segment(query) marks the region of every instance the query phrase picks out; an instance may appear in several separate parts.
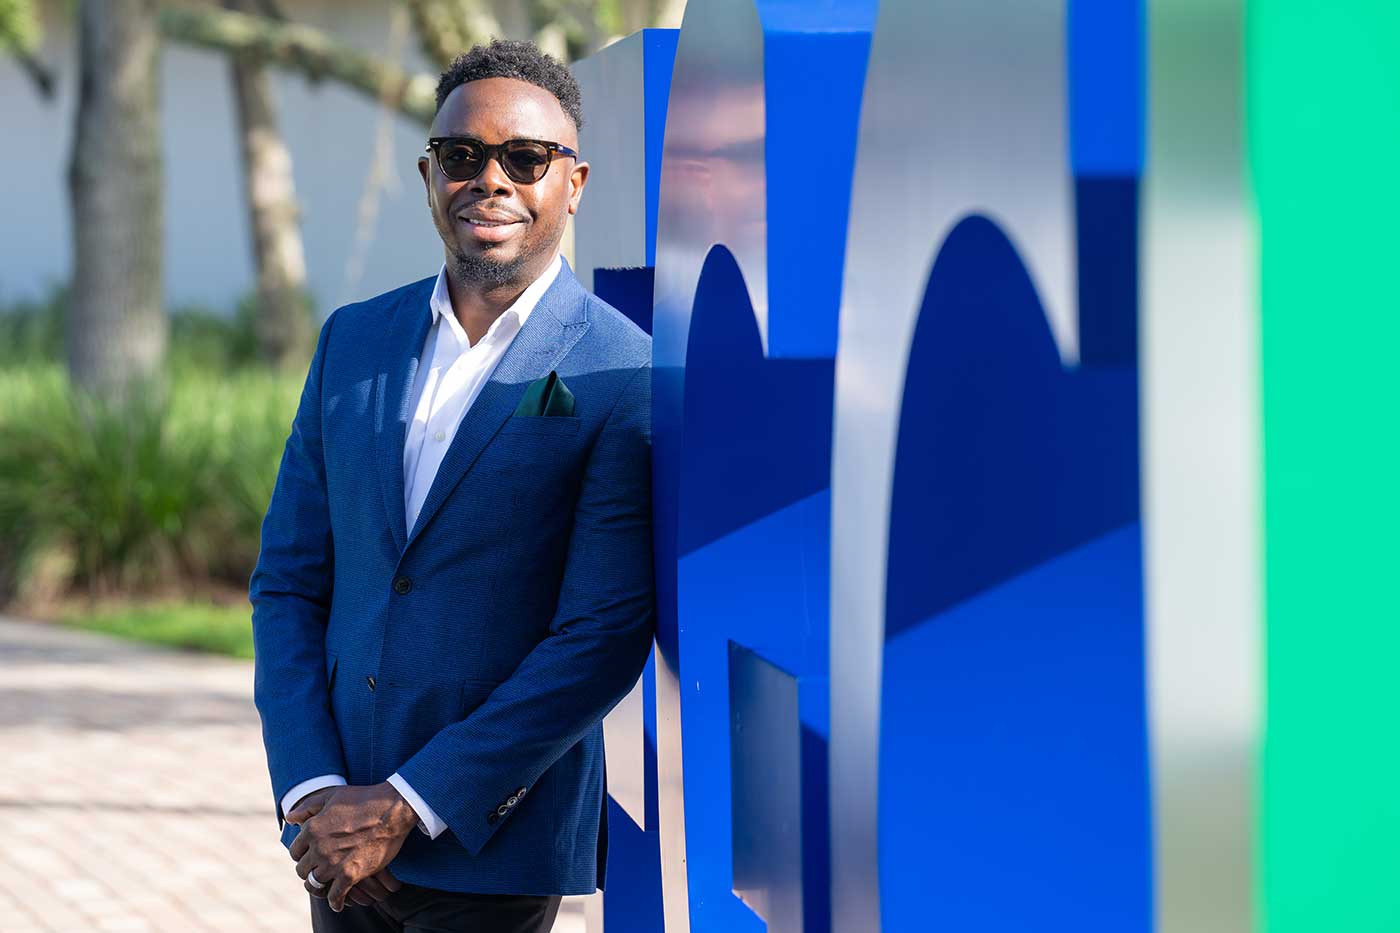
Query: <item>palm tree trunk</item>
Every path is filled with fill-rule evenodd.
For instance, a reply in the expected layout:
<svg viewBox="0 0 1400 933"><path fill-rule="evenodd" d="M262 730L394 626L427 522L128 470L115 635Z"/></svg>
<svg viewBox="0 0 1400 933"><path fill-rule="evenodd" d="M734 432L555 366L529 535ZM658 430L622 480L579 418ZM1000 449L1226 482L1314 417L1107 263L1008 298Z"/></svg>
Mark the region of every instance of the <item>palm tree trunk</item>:
<svg viewBox="0 0 1400 933"><path fill-rule="evenodd" d="M292 169L291 154L279 130L274 99L267 73L258 60L247 54L234 53L230 58L240 133L246 197L257 273L257 305L253 323L261 359L277 367L303 366L311 353L312 324L306 290L306 269ZM225 0L227 7L253 13L246 0Z"/></svg>
<svg viewBox="0 0 1400 933"><path fill-rule="evenodd" d="M73 384L91 393L119 402L161 369L166 348L168 324L163 309L163 267L162 168L159 129L158 63L159 41L154 0L82 0L78 10L80 77L75 133L68 171L73 235L73 299L67 327L68 362Z"/></svg>

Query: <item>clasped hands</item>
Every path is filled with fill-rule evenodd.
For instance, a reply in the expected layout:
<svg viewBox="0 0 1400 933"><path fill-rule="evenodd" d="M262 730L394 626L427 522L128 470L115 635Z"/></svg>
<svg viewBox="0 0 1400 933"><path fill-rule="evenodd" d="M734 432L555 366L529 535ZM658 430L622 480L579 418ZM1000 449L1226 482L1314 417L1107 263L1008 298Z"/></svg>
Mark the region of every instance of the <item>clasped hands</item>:
<svg viewBox="0 0 1400 933"><path fill-rule="evenodd" d="M326 898L334 912L343 910L346 900L367 907L403 887L387 868L419 821L416 813L392 785L386 782L370 786L333 786L314 791L301 799L285 819L302 827L289 850L306 890L314 896ZM317 888L306 879L312 870L323 887Z"/></svg>

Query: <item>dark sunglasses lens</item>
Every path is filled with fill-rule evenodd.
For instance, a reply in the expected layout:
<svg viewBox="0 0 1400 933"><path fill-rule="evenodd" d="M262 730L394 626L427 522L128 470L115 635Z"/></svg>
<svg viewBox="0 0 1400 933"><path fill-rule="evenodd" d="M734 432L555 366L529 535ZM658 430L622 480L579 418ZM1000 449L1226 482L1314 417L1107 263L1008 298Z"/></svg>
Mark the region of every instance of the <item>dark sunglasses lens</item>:
<svg viewBox="0 0 1400 933"><path fill-rule="evenodd" d="M475 177L481 170L484 158L484 152L480 146L468 143L442 143L438 150L439 162L445 175L451 179L461 181Z"/></svg>
<svg viewBox="0 0 1400 933"><path fill-rule="evenodd" d="M550 160L548 147L532 143L517 143L509 146L504 155L503 163L509 175L519 183L535 183L546 174Z"/></svg>

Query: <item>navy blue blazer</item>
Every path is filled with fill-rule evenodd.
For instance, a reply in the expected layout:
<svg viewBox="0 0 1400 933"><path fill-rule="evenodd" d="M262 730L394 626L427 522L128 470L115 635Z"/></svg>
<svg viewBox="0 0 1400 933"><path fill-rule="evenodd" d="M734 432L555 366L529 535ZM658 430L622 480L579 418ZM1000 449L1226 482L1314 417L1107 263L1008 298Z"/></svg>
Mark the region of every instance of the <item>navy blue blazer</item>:
<svg viewBox="0 0 1400 933"><path fill-rule="evenodd" d="M519 894L588 894L603 886L607 841L602 718L632 687L646 662L654 631L650 480L650 337L580 285L565 263L462 420L413 529L404 527L403 448L413 381L430 321L431 277L334 312L323 326L280 466L249 588L255 648L255 686L277 815L288 847L299 827L284 823L279 801L297 782L338 772L356 786L380 783L397 770L449 826L435 841L414 830L389 868L400 880L445 890ZM528 384L555 369L577 400L574 416L520 416L513 414Z"/></svg>

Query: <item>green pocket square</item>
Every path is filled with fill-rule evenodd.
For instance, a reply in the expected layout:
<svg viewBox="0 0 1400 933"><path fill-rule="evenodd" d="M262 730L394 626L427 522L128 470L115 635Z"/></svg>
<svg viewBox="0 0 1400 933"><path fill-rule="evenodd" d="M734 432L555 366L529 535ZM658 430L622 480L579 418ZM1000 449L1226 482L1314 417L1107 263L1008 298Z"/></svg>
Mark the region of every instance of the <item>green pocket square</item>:
<svg viewBox="0 0 1400 933"><path fill-rule="evenodd" d="M536 380L529 385L514 413L517 416L573 416L575 409L575 398L554 370L545 377Z"/></svg>

